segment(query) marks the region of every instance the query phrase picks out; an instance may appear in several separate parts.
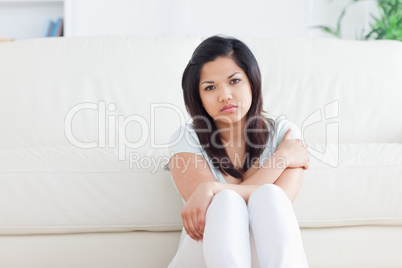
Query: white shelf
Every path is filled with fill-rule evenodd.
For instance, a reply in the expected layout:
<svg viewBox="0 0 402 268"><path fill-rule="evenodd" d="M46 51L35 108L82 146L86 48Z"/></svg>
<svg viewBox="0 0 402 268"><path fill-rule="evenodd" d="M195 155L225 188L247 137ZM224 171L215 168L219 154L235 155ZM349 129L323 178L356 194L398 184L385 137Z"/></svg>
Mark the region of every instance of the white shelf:
<svg viewBox="0 0 402 268"><path fill-rule="evenodd" d="M9 4L18 3L33 3L48 2L52 2L61 3L65 1L63 0L0 0L0 3L5 3Z"/></svg>
<svg viewBox="0 0 402 268"><path fill-rule="evenodd" d="M15 40L44 37L46 34L46 29L48 26L49 20L56 20L57 18L64 17L64 0L0 0L0 38L10 38Z"/></svg>

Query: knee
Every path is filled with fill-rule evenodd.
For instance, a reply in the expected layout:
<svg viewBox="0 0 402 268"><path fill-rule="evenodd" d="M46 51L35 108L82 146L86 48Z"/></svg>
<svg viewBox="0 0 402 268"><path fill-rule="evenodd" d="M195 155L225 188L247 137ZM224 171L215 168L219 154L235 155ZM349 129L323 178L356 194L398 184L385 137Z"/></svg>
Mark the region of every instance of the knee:
<svg viewBox="0 0 402 268"><path fill-rule="evenodd" d="M249 204L259 199L263 199L270 203L269 200L281 200L290 201L285 193L282 188L274 184L264 184L253 191L249 198Z"/></svg>
<svg viewBox="0 0 402 268"><path fill-rule="evenodd" d="M245 203L245 202L242 196L233 190L228 189L220 192L213 197L213 201L216 200L223 200L232 203Z"/></svg>
<svg viewBox="0 0 402 268"><path fill-rule="evenodd" d="M220 192L214 196L209 207L221 207L232 208L236 208L240 211L243 206L247 211L247 205L243 197L233 190L228 189Z"/></svg>
<svg viewBox="0 0 402 268"><path fill-rule="evenodd" d="M255 190L253 192L251 195L251 196L261 194L259 193L263 193L268 194L266 193L273 194L279 194L284 193L281 187L278 186L274 184L265 184L259 187Z"/></svg>
<svg viewBox="0 0 402 268"><path fill-rule="evenodd" d="M247 205L244 199L239 194L232 190L224 190L215 195L212 200L207 210L206 215L206 221L209 223L210 217L222 219L219 221L237 221L242 219L246 220L248 225L248 210Z"/></svg>

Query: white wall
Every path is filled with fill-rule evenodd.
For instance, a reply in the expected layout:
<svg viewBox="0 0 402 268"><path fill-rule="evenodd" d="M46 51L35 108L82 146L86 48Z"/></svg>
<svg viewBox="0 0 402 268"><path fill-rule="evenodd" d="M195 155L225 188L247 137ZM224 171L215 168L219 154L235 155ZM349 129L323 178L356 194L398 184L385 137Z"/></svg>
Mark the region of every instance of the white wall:
<svg viewBox="0 0 402 268"><path fill-rule="evenodd" d="M105 35L124 34L140 35L185 34L208 36L219 33L236 36L302 37L328 37L328 35L319 30L308 27L319 24L335 26L341 9L352 0L338 0L334 1L324 0L214 0L193 1L189 0L150 0L146 1L134 0L65 0L65 19L66 23L65 32L66 36ZM369 11L376 11L375 0L369 0L357 4L348 10L343 23L343 35L345 39L355 39L355 32L368 26Z"/></svg>
<svg viewBox="0 0 402 268"><path fill-rule="evenodd" d="M335 26L342 8L353 0L214 0L65 0L63 9L63 0L0 0L0 38L8 37L19 39L42 37L45 33L48 19L55 19L64 15L65 31L65 36L106 35L124 34L137 35L184 34L208 36L219 33L236 36L302 37L331 37L319 30L308 28L314 25L324 25ZM352 40L364 27L368 28L369 12L377 13L375 0L366 0L351 7L345 17L343 23L343 38Z"/></svg>
<svg viewBox="0 0 402 268"><path fill-rule="evenodd" d="M40 37L44 36L46 31L47 23L49 19L55 20L59 17L63 17L63 1L4 1L0 0L0 38L11 38L16 40L21 39Z"/></svg>

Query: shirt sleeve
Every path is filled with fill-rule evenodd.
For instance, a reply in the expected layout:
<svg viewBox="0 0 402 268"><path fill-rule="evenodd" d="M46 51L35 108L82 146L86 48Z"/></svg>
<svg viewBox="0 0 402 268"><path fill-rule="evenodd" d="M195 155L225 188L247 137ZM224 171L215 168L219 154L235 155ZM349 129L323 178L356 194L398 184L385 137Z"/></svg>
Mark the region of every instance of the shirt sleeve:
<svg viewBox="0 0 402 268"><path fill-rule="evenodd" d="M301 132L299 128L293 123L281 117L280 117L275 120L276 128L276 133L275 133L277 144L276 142L276 147L279 145L289 128L293 128L292 129L291 139L301 139Z"/></svg>
<svg viewBox="0 0 402 268"><path fill-rule="evenodd" d="M169 160L167 164L164 167L165 170L169 170L168 164L172 156L178 153L185 152L193 153L204 157L199 141L197 136L193 129L188 125L185 125L178 128L172 135L169 140L168 154Z"/></svg>

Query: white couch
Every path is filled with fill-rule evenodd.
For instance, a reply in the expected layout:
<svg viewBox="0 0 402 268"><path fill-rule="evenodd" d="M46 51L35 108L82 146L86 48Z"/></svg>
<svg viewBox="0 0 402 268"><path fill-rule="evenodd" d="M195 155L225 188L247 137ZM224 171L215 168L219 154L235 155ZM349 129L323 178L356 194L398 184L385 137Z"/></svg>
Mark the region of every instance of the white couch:
<svg viewBox="0 0 402 268"><path fill-rule="evenodd" d="M98 268L123 267L166 267L176 252L182 227L180 213L183 204L168 171L162 169L168 158L167 149L162 147L176 128L189 119L182 100L181 75L195 48L204 38L187 36L136 37L132 36L109 36L105 37L49 38L0 43L0 267L93 267ZM402 267L402 43L395 41L345 41L330 39L276 39L239 37L251 48L259 62L262 74L265 108L273 118L283 114L299 127L310 146L311 166L305 173L303 185L293 206L301 228L305 249L311 268L338 267Z"/></svg>

